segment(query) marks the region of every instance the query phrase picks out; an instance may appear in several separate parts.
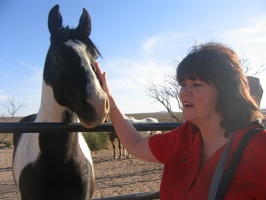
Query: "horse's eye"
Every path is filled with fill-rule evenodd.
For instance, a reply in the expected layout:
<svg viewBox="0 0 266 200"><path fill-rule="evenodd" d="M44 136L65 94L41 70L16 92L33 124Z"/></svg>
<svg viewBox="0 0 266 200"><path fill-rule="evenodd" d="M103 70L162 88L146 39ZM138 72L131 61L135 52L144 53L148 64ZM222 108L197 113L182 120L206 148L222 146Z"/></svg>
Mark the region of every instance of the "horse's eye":
<svg viewBox="0 0 266 200"><path fill-rule="evenodd" d="M99 56L98 53L97 55L96 53L95 60L97 60Z"/></svg>

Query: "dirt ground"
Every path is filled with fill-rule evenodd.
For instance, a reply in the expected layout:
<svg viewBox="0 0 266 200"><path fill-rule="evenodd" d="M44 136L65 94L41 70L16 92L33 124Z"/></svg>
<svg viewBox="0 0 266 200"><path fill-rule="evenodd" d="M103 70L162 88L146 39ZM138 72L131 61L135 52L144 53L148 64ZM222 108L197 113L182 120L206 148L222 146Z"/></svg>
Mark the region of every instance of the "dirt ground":
<svg viewBox="0 0 266 200"><path fill-rule="evenodd" d="M108 197L144 192L155 191L159 190L159 186L161 177L162 169L162 165L154 163L149 163L133 157L130 158L114 159L112 154L112 150L101 150L103 151L92 152L92 155L94 162L96 181L96 186L94 194L93 199ZM14 183L12 173L12 157L13 149L6 148L0 147L0 200L20 200L19 193Z"/></svg>

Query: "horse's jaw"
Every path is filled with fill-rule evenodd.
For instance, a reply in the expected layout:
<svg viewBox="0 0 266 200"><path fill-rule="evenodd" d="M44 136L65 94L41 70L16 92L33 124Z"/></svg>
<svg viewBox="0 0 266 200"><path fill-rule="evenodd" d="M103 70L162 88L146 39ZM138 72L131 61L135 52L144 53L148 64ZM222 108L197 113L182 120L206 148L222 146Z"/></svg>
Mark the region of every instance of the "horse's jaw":
<svg viewBox="0 0 266 200"><path fill-rule="evenodd" d="M105 120L103 119L104 120L99 120L92 123L87 123L81 119L79 119L79 120L83 127L84 126L86 128L93 128L102 124Z"/></svg>
<svg viewBox="0 0 266 200"><path fill-rule="evenodd" d="M35 122L71 122L78 123L80 122L84 127L88 128L92 128L101 124L105 121L108 113L106 111L104 112L97 112L93 118L91 118L91 116L88 111L87 113L85 108L78 110L80 111L72 111L67 107L60 105L56 100L54 96L52 86L48 85L43 80L42 93L42 98L40 108L37 116ZM66 113L71 113L71 120L65 120L65 117ZM109 103L108 101L107 103L108 105L105 107L109 108ZM91 102L87 102L85 103L91 104ZM98 105L94 105L95 107Z"/></svg>

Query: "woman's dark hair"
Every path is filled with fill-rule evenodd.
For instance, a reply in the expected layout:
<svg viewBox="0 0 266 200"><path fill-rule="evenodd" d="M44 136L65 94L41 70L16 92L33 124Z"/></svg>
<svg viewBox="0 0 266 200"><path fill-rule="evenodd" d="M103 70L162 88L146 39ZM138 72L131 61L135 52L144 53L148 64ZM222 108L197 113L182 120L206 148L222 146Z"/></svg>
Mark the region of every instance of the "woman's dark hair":
<svg viewBox="0 0 266 200"><path fill-rule="evenodd" d="M219 43L211 42L206 44L195 45L190 52L179 64L177 68L176 75L177 81L181 84L186 79L196 80L197 79L201 80L209 84L214 84L218 91L218 99L216 107L216 111L222 114L223 118L221 125L223 127L228 131L234 131L245 126L250 122L262 119L263 115L261 114L258 106L250 94L247 78L242 69L240 63L240 61L237 55L232 49L225 45Z"/></svg>

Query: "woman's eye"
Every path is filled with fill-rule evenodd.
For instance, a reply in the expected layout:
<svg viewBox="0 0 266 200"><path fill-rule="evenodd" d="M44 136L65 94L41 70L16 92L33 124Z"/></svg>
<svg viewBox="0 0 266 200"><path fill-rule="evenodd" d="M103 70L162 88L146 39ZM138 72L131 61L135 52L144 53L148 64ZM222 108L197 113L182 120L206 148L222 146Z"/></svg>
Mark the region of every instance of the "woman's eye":
<svg viewBox="0 0 266 200"><path fill-rule="evenodd" d="M202 84L196 83L193 84L194 87L201 86L202 86Z"/></svg>
<svg viewBox="0 0 266 200"><path fill-rule="evenodd" d="M182 83L178 85L182 88L183 86L184 88L186 84L184 83Z"/></svg>

